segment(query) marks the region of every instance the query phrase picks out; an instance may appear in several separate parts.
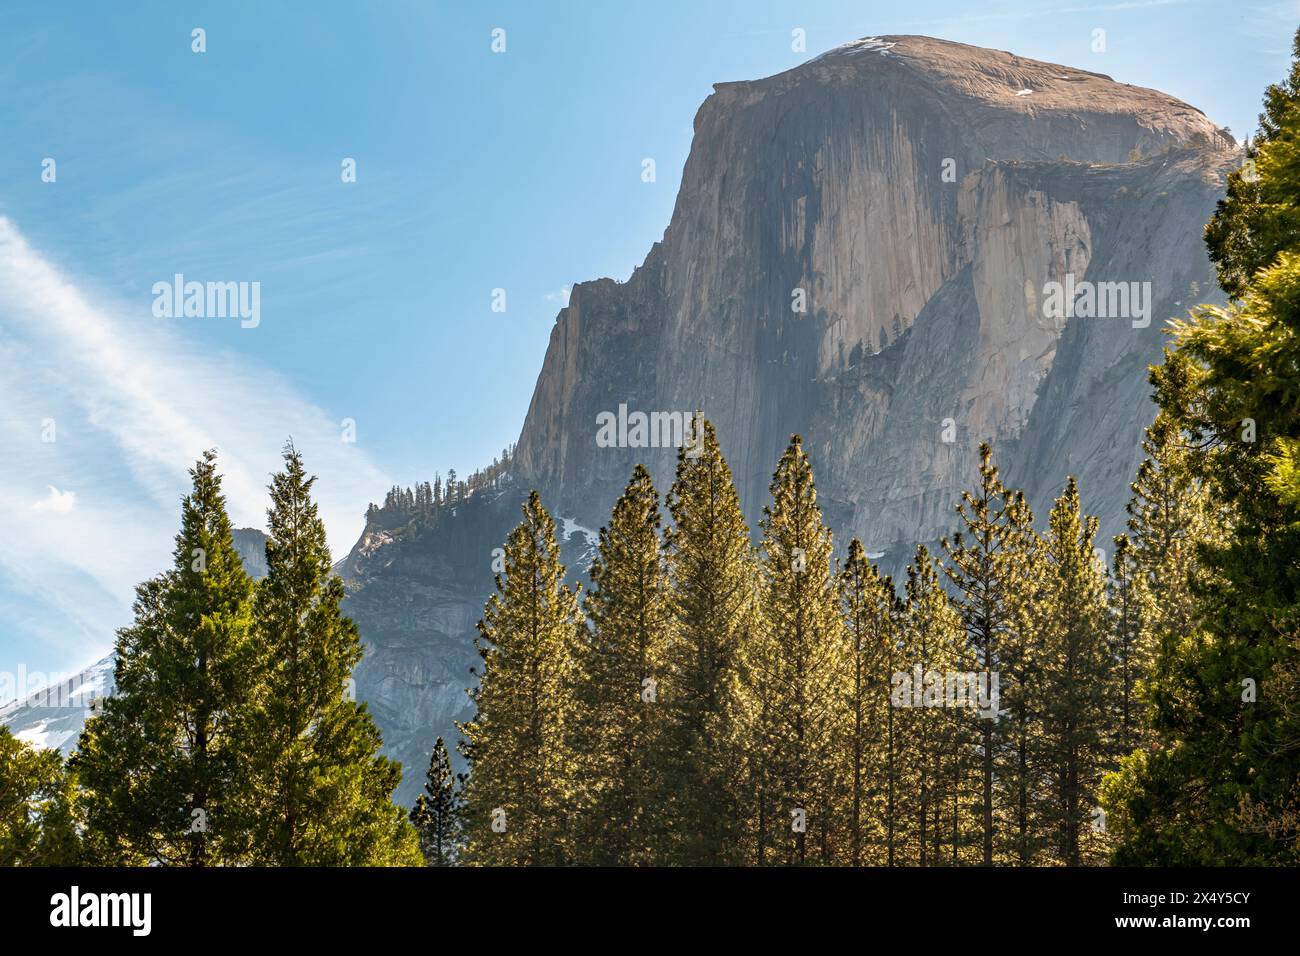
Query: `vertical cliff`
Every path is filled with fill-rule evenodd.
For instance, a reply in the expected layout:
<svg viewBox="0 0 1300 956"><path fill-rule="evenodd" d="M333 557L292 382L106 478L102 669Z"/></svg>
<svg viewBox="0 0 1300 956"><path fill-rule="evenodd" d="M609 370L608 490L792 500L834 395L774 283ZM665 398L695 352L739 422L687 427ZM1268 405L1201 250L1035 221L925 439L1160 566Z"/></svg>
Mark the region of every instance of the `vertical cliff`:
<svg viewBox="0 0 1300 956"><path fill-rule="evenodd" d="M923 37L885 37L851 43L786 73L758 81L720 84L700 109L674 215L663 238L625 284L606 279L576 285L556 323L518 446L520 481L540 487L556 509L598 526L634 463L643 459L661 485L672 475L672 451L597 446L595 417L603 411L703 409L718 427L751 518L759 513L773 466L792 431L804 434L841 532L857 533L877 550L897 540L927 540L944 531L957 490L973 477L977 442L990 438L1015 477L1045 496L1067 469L1080 470L1089 505L1100 509L1123 489L1145 418L1143 367L1158 356L1162 321L1211 283L1198 234L1236 157L1234 142L1197 110L1155 91L1128 86L1096 74ZM1044 320L1041 288L1068 273L1080 280L1153 282L1153 320L1140 330L1119 319ZM956 441L940 440L945 418L954 420Z"/></svg>

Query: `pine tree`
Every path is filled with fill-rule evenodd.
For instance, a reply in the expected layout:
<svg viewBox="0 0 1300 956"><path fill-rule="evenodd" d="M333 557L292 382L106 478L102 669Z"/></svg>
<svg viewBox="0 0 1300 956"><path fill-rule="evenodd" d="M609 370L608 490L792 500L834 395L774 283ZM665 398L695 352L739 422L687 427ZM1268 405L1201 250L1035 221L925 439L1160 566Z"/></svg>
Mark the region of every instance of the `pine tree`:
<svg viewBox="0 0 1300 956"><path fill-rule="evenodd" d="M657 779L664 727L658 686L664 677L666 652L671 636L671 606L661 542L659 500L647 470L638 464L623 494L615 504L609 527L600 529L598 553L590 568L592 586L584 602L592 628L577 657L580 716L573 729L573 748L578 759L584 799L584 859L600 865L651 864L664 843Z"/></svg>
<svg viewBox="0 0 1300 956"><path fill-rule="evenodd" d="M268 515L267 575L259 585L255 604L256 670L260 677L244 729L247 746L246 779L255 793L248 815L251 859L263 865L419 865L415 836L390 794L400 781L401 767L378 754L382 738L365 705L348 698L352 672L363 655L357 628L340 610L344 585L332 571L325 529L311 495L315 479L306 475L300 453L290 443L284 448L284 470L272 477Z"/></svg>
<svg viewBox="0 0 1300 956"><path fill-rule="evenodd" d="M1078 486L1072 477L1051 511L1045 545L1048 584L1041 613L1044 624L1044 673L1043 734L1044 756L1050 771L1051 790L1044 806L1044 823L1053 835L1056 860L1067 865L1077 865L1095 858L1093 831L1097 791L1102 772L1106 769L1107 689L1112 676L1106 614L1104 569L1093 548L1098 520L1081 514Z"/></svg>
<svg viewBox="0 0 1300 956"><path fill-rule="evenodd" d="M1115 550L1108 590L1108 603L1115 676L1114 699L1109 720L1112 728L1112 756L1116 759L1126 756L1143 742L1146 717L1138 689L1150 672L1152 655L1145 621L1152 617L1150 597L1134 556L1130 538L1122 534L1115 537Z"/></svg>
<svg viewBox="0 0 1300 956"><path fill-rule="evenodd" d="M900 815L913 861L920 866L944 865L962 842L962 827L949 827L951 802L960 801L962 788L961 725L945 705L949 674L963 669L961 623L942 586L936 561L924 545L919 545L908 571L900 661L905 667L892 676L891 702L902 730L904 776L903 811ZM950 854L943 853L945 841Z"/></svg>
<svg viewBox="0 0 1300 956"><path fill-rule="evenodd" d="M1012 492L1005 510L1008 538L1005 554L1008 578L1020 583L1007 591L1012 623L1002 641L1001 721L1005 719L1007 747L996 769L1007 810L1008 830L1004 853L1017 866L1037 865L1047 845L1041 820L1039 794L1046 786L1042 755L1042 720L1045 707L1044 628L1043 613L1047 593L1046 556L1044 542L1034 529L1034 516L1022 492Z"/></svg>
<svg viewBox="0 0 1300 956"><path fill-rule="evenodd" d="M1132 557L1145 592L1153 599L1145 604L1145 641L1156 643L1177 642L1194 629L1196 614L1191 582L1198 566L1198 549L1217 536L1221 518L1209 501L1204 484L1195 476L1190 465L1191 448L1171 417L1162 412L1147 430L1143 443L1145 457L1131 486L1133 496L1127 506Z"/></svg>
<svg viewBox="0 0 1300 956"><path fill-rule="evenodd" d="M1247 140L1245 166L1229 175L1225 199L1220 200L1204 234L1211 260L1216 264L1220 287L1236 301L1245 298L1258 271L1274 263L1279 252L1294 248L1300 240L1300 218L1293 199L1294 180L1284 175L1273 175L1281 160L1293 155L1294 145L1284 141L1294 133L1300 98L1300 30L1293 40L1293 63L1286 79L1265 89L1264 111L1259 117L1260 126L1253 141Z"/></svg>
<svg viewBox="0 0 1300 956"><path fill-rule="evenodd" d="M722 455L712 423L705 422L698 447L679 449L676 477L667 502L674 524L664 532L672 603L674 639L668 650L662 693L666 721L661 774L668 827L674 835L668 860L689 865L716 865L735 861L740 835L736 753L730 748L737 654L755 628L755 580L750 539L730 470Z"/></svg>
<svg viewBox="0 0 1300 956"><path fill-rule="evenodd" d="M1187 445L1186 465L1230 519L1228 530L1197 546L1191 631L1158 641L1151 682L1153 749L1135 752L1107 782L1108 809L1120 840L1115 862L1172 865L1238 865L1292 861L1300 834L1293 808L1300 800L1300 574L1300 483L1296 466L1300 444L1300 360L1300 220L1293 197L1300 186L1300 32L1289 77L1269 90L1247 168L1229 178L1229 193L1205 232L1223 289L1234 300L1228 308L1198 307L1187 320L1174 324L1175 348L1152 374L1158 404Z"/></svg>
<svg viewBox="0 0 1300 956"><path fill-rule="evenodd" d="M248 791L240 771L248 741L237 734L249 702L254 673L251 640L253 587L233 543L214 452L206 452L190 472L194 488L183 500L181 529L176 539L173 568L137 587L134 624L118 631L115 678L118 695L106 701L104 715L87 720L75 764L84 793L87 827L109 862L202 866L245 861L248 840L239 823Z"/></svg>
<svg viewBox="0 0 1300 956"><path fill-rule="evenodd" d="M852 725L847 749L849 793L848 821L850 865L894 864L894 792L899 768L895 759L890 688L898 642L898 602L891 579L880 575L878 568L869 562L860 539L850 541L847 558L839 577L840 604L845 636L852 655L848 703Z"/></svg>
<svg viewBox="0 0 1300 956"><path fill-rule="evenodd" d="M477 710L472 720L459 726L464 738L461 750L471 767L465 790L465 860L477 864L559 865L571 861L574 851L568 827L575 800L573 782L574 760L566 744L574 718L574 660L581 622L577 596L565 583L553 521L534 491L523 508L523 521L508 536L504 550L504 573L496 576L496 589L479 624L482 670L478 688L470 693Z"/></svg>
<svg viewBox="0 0 1300 956"><path fill-rule="evenodd" d="M957 510L963 528L942 543L950 558L944 570L954 587L967 643L981 669L987 674L1001 674L1009 662L1007 646L1016 623L1014 606L1026 583L1016 547L1019 539L1009 513L1012 497L1000 480L997 467L992 463L990 446L984 442L980 447L980 485L976 492L964 492ZM979 722L981 861L984 866L993 865L1001 815L995 811L995 768L1004 745L1006 724L986 717Z"/></svg>
<svg viewBox="0 0 1300 956"><path fill-rule="evenodd" d="M746 657L746 696L750 711L751 744L763 762L757 863L830 864L842 859L844 768L841 759L850 745L851 725L845 690L853 670L851 649L842 636L835 579L831 571L832 536L822 521L812 470L797 434L781 458L771 484L772 504L764 509L762 553L762 599L765 625Z"/></svg>
<svg viewBox="0 0 1300 956"><path fill-rule="evenodd" d="M452 768L449 753L441 736L435 742L426 776L425 792L419 796L409 818L419 834L420 849L428 866L445 867L456 864L461 832L461 802Z"/></svg>
<svg viewBox="0 0 1300 956"><path fill-rule="evenodd" d="M1127 505L1129 534L1118 536L1109 592L1116 667L1116 758L1123 757L1151 738L1145 728L1157 717L1147 711L1150 704L1168 711L1179 697L1160 690L1152 697L1144 692L1156 663L1176 661L1179 646L1197 625L1192 582L1198 568L1197 550L1215 536L1220 519L1208 499L1205 488L1190 467L1191 448L1171 417L1161 412L1147 430L1143 442L1144 459L1131 486L1133 496ZM1153 682L1157 688L1168 688L1172 675L1166 671Z"/></svg>
<svg viewBox="0 0 1300 956"><path fill-rule="evenodd" d="M74 818L75 788L58 751L33 747L15 738L7 728L0 724L0 866L73 866L83 862L81 845Z"/></svg>

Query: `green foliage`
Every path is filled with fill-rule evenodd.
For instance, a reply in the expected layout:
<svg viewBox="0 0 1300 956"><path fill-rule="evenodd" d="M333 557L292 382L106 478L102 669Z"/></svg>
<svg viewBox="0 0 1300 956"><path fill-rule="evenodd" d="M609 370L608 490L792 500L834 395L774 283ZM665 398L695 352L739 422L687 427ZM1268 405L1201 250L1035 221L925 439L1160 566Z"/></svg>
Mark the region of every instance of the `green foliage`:
<svg viewBox="0 0 1300 956"><path fill-rule="evenodd" d="M380 734L364 708L347 698L351 671L362 654L356 628L339 610L343 586L331 572L325 535L299 455L289 446L285 471L272 479L267 579L259 586L250 580L234 547L214 454L208 451L191 472L194 487L184 501L172 568L137 588L134 623L118 632L115 697L106 700L103 714L88 720L72 764L77 785L74 819L82 826L86 855L97 863L181 865L418 865L420 857L415 833L390 797L400 778L400 766L379 756Z"/></svg>
<svg viewBox="0 0 1300 956"><path fill-rule="evenodd" d="M1166 426L1186 447L1172 473L1210 497L1207 529L1190 537L1194 556L1178 558L1192 569L1181 615L1158 629L1155 661L1149 686L1152 751L1128 759L1105 790L1120 841L1115 860L1140 863L1251 864L1294 861L1300 830L1294 809L1300 799L1300 693L1296 677L1300 667L1300 496L1296 489L1295 451L1300 429L1300 233L1295 200L1300 183L1300 45L1288 80L1269 89L1260 134L1251 150L1256 178L1237 176L1206 235L1220 273L1220 283L1235 301L1229 308L1200 307L1173 328L1176 347L1151 375ZM1157 595L1157 624L1166 616L1163 593Z"/></svg>
<svg viewBox="0 0 1300 956"><path fill-rule="evenodd" d="M214 452L206 452L191 471L193 489L183 500L181 530L176 539L173 567L137 588L134 623L117 634L116 697L106 700L104 714L87 721L75 763L84 795L87 825L109 862L204 866L245 861L248 845L239 820L248 789L240 770L244 743L237 731L246 712L256 676L251 636L253 587L234 548Z"/></svg>
<svg viewBox="0 0 1300 956"><path fill-rule="evenodd" d="M58 751L34 748L13 737L7 728L0 726L0 866L71 866L83 861L74 816L75 788Z"/></svg>
<svg viewBox="0 0 1300 956"><path fill-rule="evenodd" d="M902 757L890 701L891 679L899 650L900 606L892 581L869 562L860 539L850 541L847 558L838 580L844 635L851 656L847 700L851 723L848 740L842 754L844 778L849 788L846 825L848 830L847 862L853 865L895 865L898 790Z"/></svg>
<svg viewBox="0 0 1300 956"><path fill-rule="evenodd" d="M1300 172L1300 155L1295 135L1297 106L1300 102L1300 30L1293 41L1294 57L1290 73L1283 82L1268 86L1264 97L1265 111L1259 116L1260 128L1253 143L1247 145L1245 166L1229 175L1226 197L1218 202L1216 211L1205 229L1205 239L1212 261L1216 264L1220 286L1235 300L1247 296L1257 272L1273 263L1279 252L1294 248L1300 238L1300 214L1293 188Z"/></svg>
<svg viewBox="0 0 1300 956"><path fill-rule="evenodd" d="M948 560L945 571L953 587L968 650L978 668L986 673L1008 673L1022 656L1027 623L1016 612L1029 587L1031 564L1027 559L1025 529L1019 522L1024 512L1023 501L1003 486L988 443L980 445L980 483L976 492L964 492L956 511L962 527L950 538L942 541ZM980 863L990 865L1003 857L999 836L1011 822L1004 808L1008 805L999 790L1016 777L1014 773L1003 773L999 765L1014 747L1013 720L981 719L978 728Z"/></svg>
<svg viewBox="0 0 1300 956"><path fill-rule="evenodd" d="M584 598L591 631L579 648L577 664L579 715L573 726L571 745L577 762L584 819L591 823L578 840L582 860L602 865L651 863L666 838L661 803L659 763L664 733L663 705L658 696L674 626L660 533L659 499L647 470L638 464L623 495L616 502L609 526L600 530L598 552L590 568L592 586Z"/></svg>
<svg viewBox="0 0 1300 956"><path fill-rule="evenodd" d="M1131 541L1125 534L1115 537L1115 551L1107 594L1110 633L1115 671L1115 691L1112 704L1110 753L1117 759L1130 753L1144 741L1146 721L1143 704L1139 694L1139 685L1147 676L1152 666L1153 654L1145 623L1153 614L1153 604L1144 579L1138 571Z"/></svg>
<svg viewBox="0 0 1300 956"><path fill-rule="evenodd" d="M417 831L421 850L427 865L435 867L451 866L456 864L461 840L462 804L453 773L449 753L442 738L438 737L433 748L424 790L410 814L410 819Z"/></svg>
<svg viewBox="0 0 1300 956"><path fill-rule="evenodd" d="M575 760L568 743L575 718L575 662L581 622L577 596L565 583L553 522L535 491L523 507L523 522L512 531L504 547L504 573L496 576L497 592L489 600L479 625L482 671L479 687L470 694L477 711L473 719L462 725L463 753L471 767L465 792L465 859L476 864L564 864L575 856L570 823L577 796L574 786Z"/></svg>
<svg viewBox="0 0 1300 956"><path fill-rule="evenodd" d="M745 683L741 697L749 750L755 760L753 840L756 863L831 864L843 857L843 796L847 785L842 758L851 733L850 712L843 691L852 668L851 647L843 636L835 579L830 568L832 537L822 520L810 463L796 434L781 459L771 484L772 504L764 509L761 573L762 627L744 647Z"/></svg>
<svg viewBox="0 0 1300 956"><path fill-rule="evenodd" d="M379 755L381 736L365 706L350 699L351 673L363 654L356 626L339 610L344 593L342 582L332 571L324 526L311 495L315 478L306 475L300 454L289 444L284 450L285 469L271 478L266 577L258 586L255 604L255 671L259 676L242 728L245 783L250 791L244 807L250 859L257 864L287 866L389 865L418 863L412 852L415 840L401 810L391 802L392 791L400 780L400 766Z"/></svg>
<svg viewBox="0 0 1300 956"><path fill-rule="evenodd" d="M1042 741L1044 766L1052 782L1051 795L1043 804L1044 823L1053 836L1057 858L1067 866L1096 861L1105 850L1096 825L1097 794L1102 773L1107 769L1108 706L1113 669L1105 599L1105 566L1093 551L1097 520L1082 515L1077 485L1072 477L1053 507L1045 540L1046 586L1042 610L1044 698L1042 708Z"/></svg>
<svg viewBox="0 0 1300 956"><path fill-rule="evenodd" d="M753 771L736 742L738 659L743 646L760 626L757 619L757 584L750 538L729 467L723 456L713 425L707 422L692 454L682 447L667 505L674 524L665 533L674 638L668 649L660 697L665 703L665 733L660 765L668 829L672 834L671 859L687 864L714 865L737 861L741 839L741 777Z"/></svg>
<svg viewBox="0 0 1300 956"><path fill-rule="evenodd" d="M946 705L950 674L971 670L960 619L942 585L939 563L924 545L919 545L907 570L899 672L894 677L891 702L897 713L894 721L901 729L904 797L899 818L903 840L901 862L923 867L960 863L970 830L970 712Z"/></svg>

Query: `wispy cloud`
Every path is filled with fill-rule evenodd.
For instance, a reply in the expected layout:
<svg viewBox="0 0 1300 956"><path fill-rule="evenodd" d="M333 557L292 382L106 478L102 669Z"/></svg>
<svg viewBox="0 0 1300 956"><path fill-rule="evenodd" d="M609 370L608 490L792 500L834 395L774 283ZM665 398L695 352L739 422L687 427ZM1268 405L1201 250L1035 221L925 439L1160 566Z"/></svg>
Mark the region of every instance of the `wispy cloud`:
<svg viewBox="0 0 1300 956"><path fill-rule="evenodd" d="M342 441L341 419L308 402L277 374L226 349L199 348L180 323L229 322L232 336L260 334L223 319L158 319L151 315L149 298L126 305L102 301L85 282L74 281L29 244L13 221L0 216L0 446L5 464L0 470L0 574L19 582L28 600L57 608L63 620L41 626L41 637L70 652L101 653L128 615L133 585L168 564L177 523L179 499L188 487L187 470L206 447L217 447L229 509L236 525L264 526L267 484L285 440L291 437L319 479L316 490L335 556L348 549L360 529L365 505L392 484L357 445ZM264 299L264 315L275 306Z"/></svg>

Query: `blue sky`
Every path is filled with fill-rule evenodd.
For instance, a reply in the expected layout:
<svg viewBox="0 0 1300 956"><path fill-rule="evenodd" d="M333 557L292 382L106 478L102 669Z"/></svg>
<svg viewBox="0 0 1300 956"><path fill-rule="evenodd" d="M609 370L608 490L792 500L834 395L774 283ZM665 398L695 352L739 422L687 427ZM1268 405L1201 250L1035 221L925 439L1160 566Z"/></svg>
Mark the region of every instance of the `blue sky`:
<svg viewBox="0 0 1300 956"><path fill-rule="evenodd" d="M0 8L0 672L74 670L103 655L130 613L131 586L167 563L188 465L209 444L221 449L236 523L262 525L265 482L290 434L321 478L318 488L337 557L356 539L365 505L388 487L482 464L517 437L555 315L572 283L605 275L624 280L667 226L696 114L713 83L770 75L860 36L919 32L1090 69L1183 98L1241 136L1253 129L1263 87L1285 74L1300 4L1190 0L863 3L827 2L398 2L55 3L8 0ZM261 324L248 330L232 319L156 319L151 287L180 271L189 279L261 283ZM507 312L490 311L492 289L506 289ZM792 29L807 31L807 53L791 51ZM641 181L641 160L656 159L657 182ZM356 443L340 441L342 419L356 420ZM356 160L357 182L341 182L342 160ZM505 29L506 52L490 51L492 29ZM193 28L206 30L206 53L191 51ZM1091 51L1093 29L1106 30L1106 52ZM45 158L56 160L56 181L41 181ZM42 441L42 421L53 418L57 440Z"/></svg>

